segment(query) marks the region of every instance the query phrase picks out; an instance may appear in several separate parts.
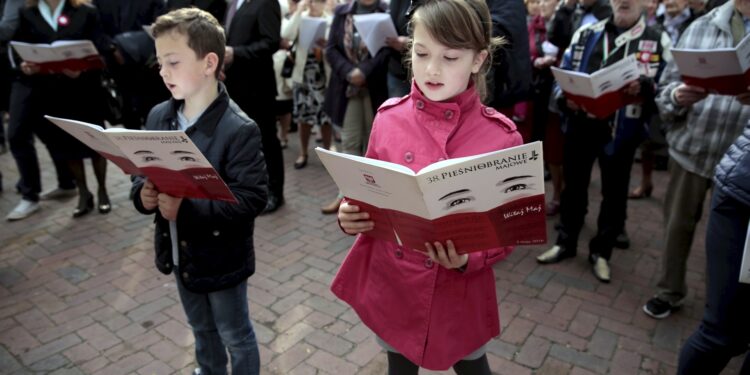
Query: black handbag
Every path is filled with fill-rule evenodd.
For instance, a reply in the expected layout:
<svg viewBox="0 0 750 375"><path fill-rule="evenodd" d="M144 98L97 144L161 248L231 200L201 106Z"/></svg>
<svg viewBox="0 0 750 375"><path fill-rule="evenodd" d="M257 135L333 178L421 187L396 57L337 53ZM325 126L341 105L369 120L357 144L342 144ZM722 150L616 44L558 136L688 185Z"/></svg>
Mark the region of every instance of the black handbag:
<svg viewBox="0 0 750 375"><path fill-rule="evenodd" d="M102 74L101 85L103 90L104 104L104 108L103 106L105 120L110 124L118 124L122 123L124 102L122 97L118 90L114 79L107 74Z"/></svg>
<svg viewBox="0 0 750 375"><path fill-rule="evenodd" d="M286 58L284 61L281 72L281 77L286 78L291 78L294 69L295 63L294 57L296 52L296 45L292 45L290 49L287 51Z"/></svg>

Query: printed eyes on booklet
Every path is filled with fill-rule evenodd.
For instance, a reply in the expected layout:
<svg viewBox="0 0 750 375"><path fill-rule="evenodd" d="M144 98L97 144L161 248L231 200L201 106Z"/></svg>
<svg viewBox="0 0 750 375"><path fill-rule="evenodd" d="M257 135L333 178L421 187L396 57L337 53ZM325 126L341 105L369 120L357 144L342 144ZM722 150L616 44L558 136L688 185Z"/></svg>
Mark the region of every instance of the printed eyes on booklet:
<svg viewBox="0 0 750 375"><path fill-rule="evenodd" d="M534 177L530 175L524 175L522 176L516 176L508 178L498 182L496 186L500 187L501 191L505 194L509 194L520 191L531 190L535 190L535 184L529 182Z"/></svg>
<svg viewBox="0 0 750 375"><path fill-rule="evenodd" d="M470 208L469 204L474 201L475 201L475 197L471 193L471 189L462 189L447 194L437 200L440 202L444 202L446 206L442 209L447 211L459 208L464 209Z"/></svg>
<svg viewBox="0 0 750 375"><path fill-rule="evenodd" d="M175 162L185 167L192 165L189 163L195 163L199 161L198 157L192 151L175 150L166 155L159 155L152 151L148 150L139 150L134 152L134 155L140 158L143 163L148 163L149 166L154 165L161 164L168 161Z"/></svg>

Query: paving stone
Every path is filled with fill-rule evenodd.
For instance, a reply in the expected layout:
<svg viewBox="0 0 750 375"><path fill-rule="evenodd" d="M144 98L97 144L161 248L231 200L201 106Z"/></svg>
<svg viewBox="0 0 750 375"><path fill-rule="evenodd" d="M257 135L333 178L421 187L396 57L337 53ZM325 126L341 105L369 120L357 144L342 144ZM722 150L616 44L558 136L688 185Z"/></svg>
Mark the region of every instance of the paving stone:
<svg viewBox="0 0 750 375"><path fill-rule="evenodd" d="M580 351L557 344L553 344L550 350L550 355L560 360L588 369L597 373L605 373L608 368L608 361Z"/></svg>

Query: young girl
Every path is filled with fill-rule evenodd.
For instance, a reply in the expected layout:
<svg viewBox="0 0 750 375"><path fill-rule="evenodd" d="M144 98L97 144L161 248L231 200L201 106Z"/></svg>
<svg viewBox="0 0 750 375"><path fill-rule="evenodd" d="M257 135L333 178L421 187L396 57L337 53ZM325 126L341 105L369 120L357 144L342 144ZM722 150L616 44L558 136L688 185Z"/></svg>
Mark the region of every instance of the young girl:
<svg viewBox="0 0 750 375"><path fill-rule="evenodd" d="M419 367L442 371L452 366L458 374L490 374L484 347L489 340L499 334L500 328L492 264L506 257L513 248L500 248L459 256L452 242L426 243L423 249L413 249L359 235L332 284L333 293L352 306L364 323L376 333L379 342L388 351L389 374L417 374ZM491 22L489 12L483 0L428 0L414 11L411 22L411 64L413 79L410 95L390 100L380 107L374 122L366 156L405 165L415 171L440 160L474 155L520 145L522 140L513 123L493 109L482 105L479 98L485 90L484 74L490 64L489 57L499 41L491 36ZM374 225L367 212L360 212L359 207L343 202L337 215L343 230L350 234L367 233Z"/></svg>

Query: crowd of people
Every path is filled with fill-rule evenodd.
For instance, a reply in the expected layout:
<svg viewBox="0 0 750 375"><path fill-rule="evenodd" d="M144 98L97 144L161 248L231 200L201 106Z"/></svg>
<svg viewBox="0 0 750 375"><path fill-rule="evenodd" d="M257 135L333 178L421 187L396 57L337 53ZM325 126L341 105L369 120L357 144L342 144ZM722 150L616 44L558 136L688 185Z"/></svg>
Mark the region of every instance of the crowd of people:
<svg viewBox="0 0 750 375"><path fill-rule="evenodd" d="M43 74L38 65L15 56L0 60L0 116L0 153L11 152L21 177L13 185L22 198L5 219L22 220L40 210L39 200L79 197L71 216L110 212L105 159L43 118L49 115L134 129L185 130L220 173L239 200L238 204L178 198L163 194L150 180L135 176L131 196L138 212L156 216L157 267L164 273L175 272L183 305L196 337L196 355L202 374L225 373L228 349L234 374L257 373L260 361L246 301L247 279L255 270L252 233L255 216L273 213L284 205L284 175L283 150L295 128L300 139L294 169L307 167L310 140L315 132L326 149L339 139L341 152L399 163L416 171L438 160L479 154L534 141L543 141L546 172L553 183L545 213L559 217L555 244L535 258L544 265L575 257L589 204L588 192L595 161L600 165L602 197L595 235L589 241L588 259L594 276L604 284L611 281L610 260L614 247L628 248L627 201L653 195L652 169L668 164L669 181L664 199L664 250L657 292L643 307L644 314L662 320L680 307L688 294L686 278L687 261L708 190L714 186L707 241L707 306L702 325L687 342L680 358L679 374L717 374L732 356L746 352L750 338L748 286L737 282L750 212L750 168L747 161L750 91L735 96L721 95L684 83L670 53L673 47L703 50L737 46L750 31L750 0L346 0L0 0L0 49L10 42L49 43L59 40L91 40L104 60L106 69ZM419 368L454 369L461 374L489 374L484 345L500 331L491 265L509 255L512 247L461 255L450 241L407 251L397 244L359 235L331 287L335 295L350 304L388 352L389 374L414 374ZM554 79L552 67L592 74L634 55L641 74L623 90L632 100L607 118L600 118L566 95ZM389 13L399 36L386 38L385 47L372 54L352 19L355 15ZM320 207L323 214L336 214L343 231L355 235L373 229L369 214L339 195ZM43 192L35 136L48 148L57 175L57 186ZM302 19L325 19L326 33L307 47L300 44ZM94 195L86 183L84 160L90 158L98 187ZM391 273L409 273L411 281L395 286L382 278ZM631 170L637 154L641 161L641 181L631 190ZM483 318L470 322L450 318L467 313ZM381 308L396 303L409 306L398 311ZM210 256L219 247L228 255Z"/></svg>

